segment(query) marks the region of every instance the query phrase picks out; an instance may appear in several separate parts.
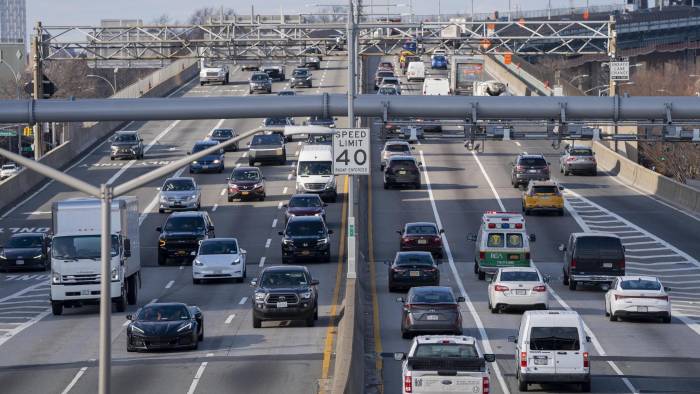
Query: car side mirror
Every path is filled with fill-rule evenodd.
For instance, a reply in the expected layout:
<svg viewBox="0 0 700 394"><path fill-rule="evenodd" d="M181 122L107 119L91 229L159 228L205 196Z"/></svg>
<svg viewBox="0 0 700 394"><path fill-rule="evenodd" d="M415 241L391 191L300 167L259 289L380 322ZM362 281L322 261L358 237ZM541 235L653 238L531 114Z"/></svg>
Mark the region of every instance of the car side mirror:
<svg viewBox="0 0 700 394"><path fill-rule="evenodd" d="M185 154L190 155L191 155L191 152L189 151Z"/></svg>
<svg viewBox="0 0 700 394"><path fill-rule="evenodd" d="M131 314L127 314L129 315L126 315L126 319L130 321L133 320L133 316Z"/></svg>
<svg viewBox="0 0 700 394"><path fill-rule="evenodd" d="M416 148L415 147L411 147L411 150L415 150Z"/></svg>
<svg viewBox="0 0 700 394"><path fill-rule="evenodd" d="M315 286L315 285L319 285L319 283L320 283L318 279L313 279L310 281L310 285Z"/></svg>
<svg viewBox="0 0 700 394"><path fill-rule="evenodd" d="M197 253L196 251L191 251L190 254L190 256L195 257L196 257ZM200 240L200 244L201 246L201 242Z"/></svg>
<svg viewBox="0 0 700 394"><path fill-rule="evenodd" d="M591 337L590 336L586 336L586 342L590 342L589 343L591 342Z"/></svg>
<svg viewBox="0 0 700 394"><path fill-rule="evenodd" d="M288 208L288 204L283 204L282 207L287 208Z"/></svg>
<svg viewBox="0 0 700 394"><path fill-rule="evenodd" d="M439 232L440 234L444 234L445 232L445 230L444 229L440 229Z"/></svg>
<svg viewBox="0 0 700 394"><path fill-rule="evenodd" d="M423 166L423 163L422 162L418 162L418 166L421 167Z"/></svg>
<svg viewBox="0 0 700 394"><path fill-rule="evenodd" d="M536 240L536 235L534 234L530 234L529 237L529 241L531 242L535 242Z"/></svg>
<svg viewBox="0 0 700 394"><path fill-rule="evenodd" d="M559 244L559 245L557 249L561 252L567 251L566 250L566 246L563 244Z"/></svg>
<svg viewBox="0 0 700 394"><path fill-rule="evenodd" d="M404 231L400 230L395 231L400 235L404 234L403 233L403 232Z"/></svg>
<svg viewBox="0 0 700 394"><path fill-rule="evenodd" d="M214 231L215 229L216 228L212 225L208 227L209 232L210 231Z"/></svg>
<svg viewBox="0 0 700 394"><path fill-rule="evenodd" d="M551 163L549 162L547 162L547 165L551 165Z"/></svg>
<svg viewBox="0 0 700 394"><path fill-rule="evenodd" d="M252 287L256 287L257 285L257 279L253 279L250 283L251 288Z"/></svg>
<svg viewBox="0 0 700 394"><path fill-rule="evenodd" d="M398 303L405 303L405 301L404 297L398 297L394 300Z"/></svg>
<svg viewBox="0 0 700 394"><path fill-rule="evenodd" d="M457 296L457 300L458 304L460 302L464 302L466 301L465 297L459 296L458 298Z"/></svg>
<svg viewBox="0 0 700 394"><path fill-rule="evenodd" d="M393 357L395 361L401 361L405 360L406 356L405 353L401 352L397 352L393 354Z"/></svg>
<svg viewBox="0 0 700 394"><path fill-rule="evenodd" d="M247 142L246 145L249 146L252 144L249 142Z"/></svg>
<svg viewBox="0 0 700 394"><path fill-rule="evenodd" d="M518 343L518 338L515 336L508 336L507 341L508 339L508 342L514 343Z"/></svg>
<svg viewBox="0 0 700 394"><path fill-rule="evenodd" d="M261 178L264 180L267 178L264 176Z"/></svg>
<svg viewBox="0 0 700 394"><path fill-rule="evenodd" d="M510 165L513 166L514 166L514 162L511 162Z"/></svg>
<svg viewBox="0 0 700 394"><path fill-rule="evenodd" d="M484 354L484 358L486 362L491 362L489 363L495 362L496 358L496 355L494 354Z"/></svg>
<svg viewBox="0 0 700 394"><path fill-rule="evenodd" d="M124 240L124 257L131 257L131 249L130 238L129 240L128 238Z"/></svg>
<svg viewBox="0 0 700 394"><path fill-rule="evenodd" d="M156 227L156 231L158 232L162 232L162 227Z"/></svg>
<svg viewBox="0 0 700 394"><path fill-rule="evenodd" d="M327 234L331 235L335 232L331 229L330 229L326 231L329 233Z"/></svg>
<svg viewBox="0 0 700 394"><path fill-rule="evenodd" d="M284 234L284 232L282 231L278 231L278 235L283 236Z"/></svg>
<svg viewBox="0 0 700 394"><path fill-rule="evenodd" d="M550 276L546 276L543 278L543 282L545 283L549 283L551 279L551 277Z"/></svg>
<svg viewBox="0 0 700 394"><path fill-rule="evenodd" d="M139 141L142 142L145 140L143 138L139 138Z"/></svg>
<svg viewBox="0 0 700 394"><path fill-rule="evenodd" d="M329 205L327 203L323 203L322 205L323 207L327 207Z"/></svg>
<svg viewBox="0 0 700 394"><path fill-rule="evenodd" d="M561 192L562 191L565 189L563 186L559 186L558 188Z"/></svg>
<svg viewBox="0 0 700 394"><path fill-rule="evenodd" d="M664 287L664 291L668 292L672 290L671 289L670 287Z"/></svg>
<svg viewBox="0 0 700 394"><path fill-rule="evenodd" d="M247 254L247 250L243 249L240 249L240 253L243 255L246 255Z"/></svg>

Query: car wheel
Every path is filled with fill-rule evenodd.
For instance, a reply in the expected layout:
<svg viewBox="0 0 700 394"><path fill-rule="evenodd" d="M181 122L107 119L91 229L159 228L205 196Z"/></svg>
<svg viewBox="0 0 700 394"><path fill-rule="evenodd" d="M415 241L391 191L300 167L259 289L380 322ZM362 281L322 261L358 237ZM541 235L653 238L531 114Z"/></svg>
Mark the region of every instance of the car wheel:
<svg viewBox="0 0 700 394"><path fill-rule="evenodd" d="M195 342L190 348L190 350L197 350L198 348L199 342L195 340L194 342Z"/></svg>
<svg viewBox="0 0 700 394"><path fill-rule="evenodd" d="M577 287L577 282L573 280L569 280L568 286L570 290L575 291Z"/></svg>
<svg viewBox="0 0 700 394"><path fill-rule="evenodd" d="M414 188L417 190L421 189L421 185L422 186L420 182L418 182L414 184Z"/></svg>
<svg viewBox="0 0 700 394"><path fill-rule="evenodd" d="M387 190L389 189L389 187L388 183L384 182L383 185L384 189Z"/></svg>
<svg viewBox="0 0 700 394"><path fill-rule="evenodd" d="M593 176L597 176L597 170L594 169L591 173L590 175Z"/></svg>
<svg viewBox="0 0 700 394"><path fill-rule="evenodd" d="M530 210L528 209L523 208L523 211L526 216L529 216L530 214Z"/></svg>
<svg viewBox="0 0 700 394"><path fill-rule="evenodd" d="M485 280L485 272L483 271L479 271L478 274L478 279L481 280Z"/></svg>
<svg viewBox="0 0 700 394"><path fill-rule="evenodd" d="M194 285L200 284L203 282L200 279L194 278L193 277L192 281Z"/></svg>
<svg viewBox="0 0 700 394"><path fill-rule="evenodd" d="M569 176L570 172L568 169L564 168L564 173L563 171L564 176Z"/></svg>
<svg viewBox="0 0 700 394"><path fill-rule="evenodd" d="M249 166L254 166L255 162L253 159L249 159Z"/></svg>
<svg viewBox="0 0 700 394"><path fill-rule="evenodd" d="M118 299L115 302L116 311L121 313L125 311L127 302L126 297L126 293L124 289L122 289L122 293Z"/></svg>
<svg viewBox="0 0 700 394"><path fill-rule="evenodd" d="M163 213L166 211L163 209L159 208L158 211L159 213Z"/></svg>
<svg viewBox="0 0 700 394"><path fill-rule="evenodd" d="M586 393L591 391L591 383L589 382L584 382L580 384L580 392L586 392Z"/></svg>
<svg viewBox="0 0 700 394"><path fill-rule="evenodd" d="M305 320L305 325L308 327L313 327L315 324L314 316L311 316Z"/></svg>
<svg viewBox="0 0 700 394"><path fill-rule="evenodd" d="M204 339L204 328L202 325L201 331L198 336L198 341L203 341Z"/></svg>
<svg viewBox="0 0 700 394"><path fill-rule="evenodd" d="M518 385L519 391L523 392L527 392L528 390L528 383L520 379L518 379Z"/></svg>
<svg viewBox="0 0 700 394"><path fill-rule="evenodd" d="M138 298L138 291L137 280L136 275L131 275L133 276L128 277L126 283L127 281L127 301L129 305L136 305Z"/></svg>
<svg viewBox="0 0 700 394"><path fill-rule="evenodd" d="M667 324L672 322L672 318L670 313L669 315L662 318L662 322Z"/></svg>
<svg viewBox="0 0 700 394"><path fill-rule="evenodd" d="M158 256L158 265L160 266L165 265L167 260L167 256L163 255L159 253Z"/></svg>
<svg viewBox="0 0 700 394"><path fill-rule="evenodd" d="M511 182L513 187L515 188L519 188L519 184L517 182L513 181Z"/></svg>
<svg viewBox="0 0 700 394"><path fill-rule="evenodd" d="M559 209L557 212L558 216L564 216L564 209Z"/></svg>
<svg viewBox="0 0 700 394"><path fill-rule="evenodd" d="M564 167L560 166L560 173L561 173L565 172L563 170L563 168Z"/></svg>
<svg viewBox="0 0 700 394"><path fill-rule="evenodd" d="M402 330L401 334L403 339L412 339L413 337L413 335L409 332Z"/></svg>
<svg viewBox="0 0 700 394"><path fill-rule="evenodd" d="M53 315L58 316L62 315L63 311L63 302L61 301L51 301L52 313Z"/></svg>
<svg viewBox="0 0 700 394"><path fill-rule="evenodd" d="M230 197L227 198L228 202L233 202L233 197L228 196Z"/></svg>
<svg viewBox="0 0 700 394"><path fill-rule="evenodd" d="M253 328L261 328L261 319L259 319L255 317L253 317Z"/></svg>
<svg viewBox="0 0 700 394"><path fill-rule="evenodd" d="M131 339L127 338L126 349L127 352L134 352L136 351L135 347L131 346L130 344L130 340Z"/></svg>
<svg viewBox="0 0 700 394"><path fill-rule="evenodd" d="M318 321L319 317L318 311L318 307L316 307L314 313L314 320L317 321Z"/></svg>
<svg viewBox="0 0 700 394"><path fill-rule="evenodd" d="M493 306L489 304L489 307L491 311L493 314L497 314L499 311L499 306L498 304L494 306Z"/></svg>
<svg viewBox="0 0 700 394"><path fill-rule="evenodd" d="M478 274L478 264L475 260L474 265L474 269L473 267L474 274Z"/></svg>

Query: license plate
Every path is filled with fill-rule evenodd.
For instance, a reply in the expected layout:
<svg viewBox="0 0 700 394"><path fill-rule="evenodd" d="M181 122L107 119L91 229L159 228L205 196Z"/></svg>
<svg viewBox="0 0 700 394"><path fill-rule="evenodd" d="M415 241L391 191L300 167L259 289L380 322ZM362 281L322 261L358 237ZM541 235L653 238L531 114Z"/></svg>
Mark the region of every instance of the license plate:
<svg viewBox="0 0 700 394"><path fill-rule="evenodd" d="M518 254L510 254L508 258L510 260L520 260L520 255Z"/></svg>
<svg viewBox="0 0 700 394"><path fill-rule="evenodd" d="M406 173L406 171L399 171L398 173L401 175L405 175Z"/></svg>
<svg viewBox="0 0 700 394"><path fill-rule="evenodd" d="M540 199L545 200L547 200L551 198L548 196L540 196Z"/></svg>
<svg viewBox="0 0 700 394"><path fill-rule="evenodd" d="M516 289L515 293L517 294L515 295L526 295L526 293L527 293L525 289Z"/></svg>
<svg viewBox="0 0 700 394"><path fill-rule="evenodd" d="M537 365L547 365L548 359L547 361L547 356L535 356L534 359L534 364Z"/></svg>
<svg viewBox="0 0 700 394"><path fill-rule="evenodd" d="M188 254L187 253L187 251L183 250L180 250L176 253L181 256Z"/></svg>
<svg viewBox="0 0 700 394"><path fill-rule="evenodd" d="M427 244L427 240L423 239L420 239L416 242L419 244Z"/></svg>
<svg viewBox="0 0 700 394"><path fill-rule="evenodd" d="M434 321L439 320L438 316L436 315L428 315L427 318L427 320Z"/></svg>
<svg viewBox="0 0 700 394"><path fill-rule="evenodd" d="M244 195L244 196L249 194L249 192L245 191L244 191L240 194Z"/></svg>
<svg viewBox="0 0 700 394"><path fill-rule="evenodd" d="M81 295L84 296L90 295L90 290L81 290Z"/></svg>
<svg viewBox="0 0 700 394"><path fill-rule="evenodd" d="M300 253L304 256L307 256L311 253L307 250L305 250Z"/></svg>
<svg viewBox="0 0 700 394"><path fill-rule="evenodd" d="M24 260L16 260L16 265L24 265Z"/></svg>
<svg viewBox="0 0 700 394"><path fill-rule="evenodd" d="M281 302L277 302L276 305L277 308L284 308L288 307L288 303L285 301Z"/></svg>
<svg viewBox="0 0 700 394"><path fill-rule="evenodd" d="M537 170L529 170L526 172L531 173L537 173Z"/></svg>
<svg viewBox="0 0 700 394"><path fill-rule="evenodd" d="M420 271L410 271L409 275L412 277L419 277L420 275Z"/></svg>
<svg viewBox="0 0 700 394"><path fill-rule="evenodd" d="M648 312L648 307L646 306L638 306L637 308L637 312Z"/></svg>
<svg viewBox="0 0 700 394"><path fill-rule="evenodd" d="M612 263L603 263L603 268L612 268Z"/></svg>

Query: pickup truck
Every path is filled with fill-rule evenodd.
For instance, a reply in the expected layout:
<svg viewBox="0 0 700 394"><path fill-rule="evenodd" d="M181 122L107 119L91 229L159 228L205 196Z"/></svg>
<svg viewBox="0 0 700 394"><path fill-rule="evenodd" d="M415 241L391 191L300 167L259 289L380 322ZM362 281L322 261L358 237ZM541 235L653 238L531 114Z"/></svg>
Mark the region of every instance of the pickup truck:
<svg viewBox="0 0 700 394"><path fill-rule="evenodd" d="M200 75L199 77L201 86L207 83L217 82L223 85L227 85L229 82L229 70L227 65L204 65L200 71Z"/></svg>
<svg viewBox="0 0 700 394"><path fill-rule="evenodd" d="M486 363L495 361L495 354L482 354L476 344L476 340L472 337L464 336L419 336L414 338L408 354L402 353L394 353L394 359L402 362L402 393L425 394L452 392L484 394L489 393L490 386L489 369Z"/></svg>

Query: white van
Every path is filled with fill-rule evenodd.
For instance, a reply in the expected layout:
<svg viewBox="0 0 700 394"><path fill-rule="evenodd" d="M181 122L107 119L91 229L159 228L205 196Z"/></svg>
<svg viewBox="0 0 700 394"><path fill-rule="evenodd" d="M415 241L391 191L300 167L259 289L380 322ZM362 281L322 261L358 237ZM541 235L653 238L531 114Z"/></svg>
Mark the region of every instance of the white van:
<svg viewBox="0 0 700 394"><path fill-rule="evenodd" d="M319 194L323 199L331 202L335 202L337 198L337 188L334 174L333 173L333 157L331 145L304 145L299 155L297 166L295 171L296 177L296 193L310 193Z"/></svg>
<svg viewBox="0 0 700 394"><path fill-rule="evenodd" d="M526 311L522 316L518 337L510 337L509 341L516 343L516 376L519 381L519 391L528 391L528 384L554 382L580 384L580 392L590 392L591 386L589 353L587 349L587 344L591 339L585 335L584 324L579 314L575 311Z"/></svg>
<svg viewBox="0 0 700 394"><path fill-rule="evenodd" d="M450 89L449 80L446 78L426 78L423 84L422 95L450 95Z"/></svg>
<svg viewBox="0 0 700 394"><path fill-rule="evenodd" d="M425 65L421 60L416 62L410 62L407 69L406 75L407 81L423 81L425 78Z"/></svg>

